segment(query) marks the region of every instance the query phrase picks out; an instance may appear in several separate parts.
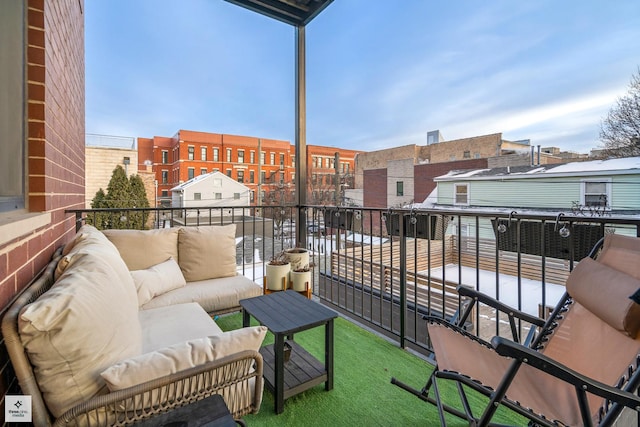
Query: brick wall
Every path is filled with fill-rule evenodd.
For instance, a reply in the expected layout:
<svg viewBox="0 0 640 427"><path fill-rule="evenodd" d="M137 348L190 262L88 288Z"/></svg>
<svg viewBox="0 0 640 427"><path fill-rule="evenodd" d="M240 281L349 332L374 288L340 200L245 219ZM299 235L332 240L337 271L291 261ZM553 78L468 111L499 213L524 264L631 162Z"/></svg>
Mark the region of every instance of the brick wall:
<svg viewBox="0 0 640 427"><path fill-rule="evenodd" d="M28 28L26 57L28 110L26 119L28 124L27 137L28 174L27 179L27 208L30 213L47 213L51 217L47 225L30 229L14 240L0 246L0 305L4 311L10 302L46 264L57 247L71 238L75 232L74 218L64 213L65 209L84 207L84 136L85 132L84 103L84 5L82 0L27 0L27 23ZM3 340L0 344L0 358L1 374L0 391L2 403L6 394L19 392L11 367L6 365L8 359ZM4 424L4 411L0 411L0 416Z"/></svg>
<svg viewBox="0 0 640 427"><path fill-rule="evenodd" d="M447 174L450 170L482 169L487 168L487 158L483 159L476 159L437 163L417 165L414 168L415 189L414 198L417 204L423 202L428 195L437 187L433 180L436 177Z"/></svg>

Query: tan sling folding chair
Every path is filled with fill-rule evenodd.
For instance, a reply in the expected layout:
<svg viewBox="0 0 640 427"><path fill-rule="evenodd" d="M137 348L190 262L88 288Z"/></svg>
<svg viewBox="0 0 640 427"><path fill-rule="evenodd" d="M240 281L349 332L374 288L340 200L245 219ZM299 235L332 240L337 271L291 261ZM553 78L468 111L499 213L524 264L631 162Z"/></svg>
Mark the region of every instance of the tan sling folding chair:
<svg viewBox="0 0 640 427"><path fill-rule="evenodd" d="M448 412L465 419L473 426L496 425L490 422L500 404L530 419L530 425L551 426L607 426L620 423L623 417L633 425L639 425L640 398L635 394L640 384L640 333L640 238L615 235L606 236L592 251L590 256L580 261L570 274L566 284L566 292L546 322L508 307L493 299L464 286L459 287L460 295L472 297L472 304L479 302L487 304L508 315L514 339L494 337L489 344L461 328L470 312L469 306L454 325L440 318L427 317L427 325L437 365L424 388L419 391L395 379L391 381L439 408L441 425L446 425L444 415ZM443 402L438 389L438 382L448 380L456 383L463 410L448 405ZM482 414L474 414L468 403L466 391L468 387L490 398ZM515 319L527 320L538 333L528 337L526 343L520 344Z"/></svg>

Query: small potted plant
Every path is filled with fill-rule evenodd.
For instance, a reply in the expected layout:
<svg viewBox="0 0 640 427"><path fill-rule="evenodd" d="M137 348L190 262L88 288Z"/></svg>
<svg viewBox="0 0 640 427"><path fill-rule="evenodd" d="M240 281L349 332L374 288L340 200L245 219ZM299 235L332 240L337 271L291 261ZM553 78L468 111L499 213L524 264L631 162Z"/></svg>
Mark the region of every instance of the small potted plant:
<svg viewBox="0 0 640 427"><path fill-rule="evenodd" d="M309 251L304 248L293 248L285 251L284 256L287 261L291 264L291 270L296 270L305 266L309 264Z"/></svg>
<svg viewBox="0 0 640 427"><path fill-rule="evenodd" d="M288 286L289 273L291 268L289 261L287 260L284 252L281 252L273 257L266 266L266 288L273 291L279 291L286 290Z"/></svg>
<svg viewBox="0 0 640 427"><path fill-rule="evenodd" d="M300 265L295 268L292 268L290 272L290 285L292 289L299 292L303 292L308 290L311 285L311 270L314 265L313 262L304 265Z"/></svg>

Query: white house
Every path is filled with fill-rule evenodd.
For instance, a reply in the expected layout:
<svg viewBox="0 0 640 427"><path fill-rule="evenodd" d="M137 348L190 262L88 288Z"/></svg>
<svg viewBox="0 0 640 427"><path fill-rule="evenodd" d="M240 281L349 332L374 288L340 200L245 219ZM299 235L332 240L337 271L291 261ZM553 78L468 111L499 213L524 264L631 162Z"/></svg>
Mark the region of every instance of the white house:
<svg viewBox="0 0 640 427"><path fill-rule="evenodd" d="M220 172L212 172L207 174L197 176L171 189L172 199L172 207L182 207L189 208L200 207L204 208L239 207L250 207L251 190L247 186L232 179ZM225 209L223 213L225 216L233 214L236 215L243 215L242 209ZM209 209L204 209L199 216L209 216ZM215 215L220 215L220 211L216 209L211 212Z"/></svg>

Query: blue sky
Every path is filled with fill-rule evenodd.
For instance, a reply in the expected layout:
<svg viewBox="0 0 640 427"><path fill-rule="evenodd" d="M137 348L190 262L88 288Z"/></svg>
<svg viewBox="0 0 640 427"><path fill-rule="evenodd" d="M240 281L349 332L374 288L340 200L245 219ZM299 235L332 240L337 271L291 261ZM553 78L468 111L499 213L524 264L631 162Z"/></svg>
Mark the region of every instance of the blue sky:
<svg viewBox="0 0 640 427"><path fill-rule="evenodd" d="M531 139L531 143L585 153L599 146L600 123L619 96L626 95L631 77L640 68L640 0L437 1L417 0L336 0L306 28L307 50L307 143L368 151L409 144L426 145L426 132L439 129L446 140L501 132L507 140ZM91 0L85 2L86 72L86 133L136 137L171 136L181 129L262 137L294 141L294 75L295 31L292 27L221 0Z"/></svg>

